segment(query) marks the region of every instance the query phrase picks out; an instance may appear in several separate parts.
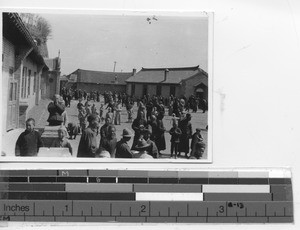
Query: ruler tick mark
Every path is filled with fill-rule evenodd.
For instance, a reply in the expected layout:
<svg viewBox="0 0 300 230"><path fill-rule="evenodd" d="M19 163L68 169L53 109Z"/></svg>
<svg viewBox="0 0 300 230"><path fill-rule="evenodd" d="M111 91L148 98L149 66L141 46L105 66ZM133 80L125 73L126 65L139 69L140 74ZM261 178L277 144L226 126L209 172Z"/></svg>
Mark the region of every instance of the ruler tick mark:
<svg viewBox="0 0 300 230"><path fill-rule="evenodd" d="M265 216L267 216L267 205L265 203Z"/></svg>
<svg viewBox="0 0 300 230"><path fill-rule="evenodd" d="M189 215L189 204L187 204L187 218Z"/></svg>

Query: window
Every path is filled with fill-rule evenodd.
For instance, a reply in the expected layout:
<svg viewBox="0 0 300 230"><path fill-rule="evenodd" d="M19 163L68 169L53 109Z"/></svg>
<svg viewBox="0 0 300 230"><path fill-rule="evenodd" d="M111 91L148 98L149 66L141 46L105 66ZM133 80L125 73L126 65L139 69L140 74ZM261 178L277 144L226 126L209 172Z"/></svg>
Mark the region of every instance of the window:
<svg viewBox="0 0 300 230"><path fill-rule="evenodd" d="M37 84L37 74L38 73L34 72L34 77L33 88L33 92L36 92L37 88L36 86Z"/></svg>
<svg viewBox="0 0 300 230"><path fill-rule="evenodd" d="M31 95L30 94L31 80L31 70L28 70L28 88L27 92L28 90L27 96Z"/></svg>
<svg viewBox="0 0 300 230"><path fill-rule="evenodd" d="M156 95L159 96L161 96L162 86L161 85L157 85L156 91Z"/></svg>
<svg viewBox="0 0 300 230"><path fill-rule="evenodd" d="M24 98L26 97L26 84L27 68L25 67L23 67L22 77L21 88L21 97Z"/></svg>
<svg viewBox="0 0 300 230"><path fill-rule="evenodd" d="M14 84L12 83L10 83L9 94L9 101L12 101L13 99L13 92Z"/></svg>
<svg viewBox="0 0 300 230"><path fill-rule="evenodd" d="M9 88L9 99L10 103L12 101L16 101L17 99L17 83L15 82L11 82Z"/></svg>
<svg viewBox="0 0 300 230"><path fill-rule="evenodd" d="M176 86L170 86L170 97L171 95L175 96L176 92Z"/></svg>

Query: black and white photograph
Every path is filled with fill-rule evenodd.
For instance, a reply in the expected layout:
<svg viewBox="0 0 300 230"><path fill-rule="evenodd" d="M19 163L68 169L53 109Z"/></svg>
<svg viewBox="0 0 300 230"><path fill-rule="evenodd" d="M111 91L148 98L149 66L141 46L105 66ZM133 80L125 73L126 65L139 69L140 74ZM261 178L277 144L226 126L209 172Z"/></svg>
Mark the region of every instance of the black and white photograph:
<svg viewBox="0 0 300 230"><path fill-rule="evenodd" d="M2 130L2 139L1 160L39 160L48 159L77 161L103 161L95 158L106 158L104 161L119 161L133 162L137 160L148 162L163 161L193 163L212 163L211 127L212 115L211 100L212 78L212 48L213 42L212 33L213 13L201 12L129 12L125 13L113 12L62 12L56 11L44 12L19 10L2 12Z"/></svg>

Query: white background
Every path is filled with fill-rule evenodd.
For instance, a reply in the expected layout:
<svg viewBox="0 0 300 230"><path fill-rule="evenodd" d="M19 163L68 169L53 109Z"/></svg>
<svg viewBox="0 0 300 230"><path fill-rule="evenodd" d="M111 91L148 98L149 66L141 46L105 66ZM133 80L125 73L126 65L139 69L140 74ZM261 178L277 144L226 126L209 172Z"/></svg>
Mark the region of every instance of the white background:
<svg viewBox="0 0 300 230"><path fill-rule="evenodd" d="M293 175L293 183L295 207L295 224L284 225L280 224L254 225L209 224L189 225L188 229L197 229L201 228L210 229L299 229L300 225L300 197L299 162L300 146L299 142L300 134L300 1L294 0L276 0L212 1L191 1L151 0L143 1L139 0L107 1L61 1L57 0L45 1L23 1L1 0L0 7L33 7L91 9L101 9L140 10L151 11L155 10L176 11L206 11L215 13L214 19L213 92L213 164L207 165L200 165L201 168L230 167L291 167ZM9 224L9 227L16 229L63 229L66 227L45 225L41 226L26 224ZM171 229L186 229L187 225L164 225L149 224L143 225L143 229L160 229L165 226ZM74 225L68 229L100 229L98 224ZM124 224L120 229L140 229L141 225ZM102 224L100 228L113 229L120 225L112 224Z"/></svg>

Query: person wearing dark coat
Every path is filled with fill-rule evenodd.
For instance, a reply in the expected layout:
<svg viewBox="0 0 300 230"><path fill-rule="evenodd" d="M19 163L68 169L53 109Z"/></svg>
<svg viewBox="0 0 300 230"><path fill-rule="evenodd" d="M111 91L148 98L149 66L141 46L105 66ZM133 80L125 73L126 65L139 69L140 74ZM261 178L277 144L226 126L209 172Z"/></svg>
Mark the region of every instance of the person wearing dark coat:
<svg viewBox="0 0 300 230"><path fill-rule="evenodd" d="M164 134L166 129L165 128L163 122L163 115L161 114L159 114L157 118L157 129L154 131L156 132L155 135L156 136L155 143L158 149L159 155L161 155L160 151L166 149L166 145L165 138Z"/></svg>
<svg viewBox="0 0 300 230"><path fill-rule="evenodd" d="M202 157L203 151L201 153L200 148L201 150L200 145L202 148L203 144L203 138L201 134L201 129L199 128L197 128L195 133L192 136L191 146L191 150L190 157L196 157L198 159Z"/></svg>
<svg viewBox="0 0 300 230"><path fill-rule="evenodd" d="M37 156L40 147L43 147L43 143L41 139L41 135L36 131L34 129L35 124L35 120L33 118L29 118L26 122L26 130L18 137L15 148L15 155L18 156Z"/></svg>
<svg viewBox="0 0 300 230"><path fill-rule="evenodd" d="M105 124L100 128L100 137L101 135L100 146L104 140L105 142L106 137L107 139L108 133L108 128L111 124L111 120L108 116L105 120Z"/></svg>
<svg viewBox="0 0 300 230"><path fill-rule="evenodd" d="M130 130L126 128L127 129L124 129L122 134L122 138L118 143L117 141L116 150L116 158L132 158L133 154L129 147L128 142L131 138L133 136Z"/></svg>
<svg viewBox="0 0 300 230"><path fill-rule="evenodd" d="M100 144L99 150L100 149L105 150L109 152L111 158L115 158L116 150L117 141L116 134L116 129L113 125L109 125L108 128L108 133L106 137Z"/></svg>
<svg viewBox="0 0 300 230"><path fill-rule="evenodd" d="M155 115L151 115L151 118L148 124L148 129L151 131L150 138L153 142L154 141L156 140L157 128L157 119Z"/></svg>
<svg viewBox="0 0 300 230"><path fill-rule="evenodd" d="M138 141L141 135L141 133L143 130L148 128L148 124L144 117L144 113L143 111L139 111L137 117L133 122L132 125L132 129L134 130L135 134L134 133L134 138L132 146L132 149L134 149L137 144Z"/></svg>
<svg viewBox="0 0 300 230"><path fill-rule="evenodd" d="M185 157L188 158L189 148L189 140L192 136L192 126L190 120L191 122L191 115L188 113L186 116L186 117L179 121L179 125L178 126L182 132L182 134L180 138L180 142L178 151L180 156L180 153L183 152L185 153Z"/></svg>
<svg viewBox="0 0 300 230"><path fill-rule="evenodd" d="M63 119L62 114L65 110L65 106L61 103L59 102L60 100L60 95L56 94L55 93L53 100L53 102L50 102L48 106L49 117L47 121L49 122L49 126L57 126L62 124L63 123Z"/></svg>
<svg viewBox="0 0 300 230"><path fill-rule="evenodd" d="M158 150L156 145L155 142L150 139L151 133L152 132L148 129L146 129L142 132L142 136L143 138L149 145L146 149L146 150L150 156L151 155L154 158L159 158Z"/></svg>
<svg viewBox="0 0 300 230"><path fill-rule="evenodd" d="M180 137L182 133L180 129L179 127L178 129L178 124L175 122L173 122L173 126L169 132L171 136L171 141L170 139L171 145L171 158L173 157L173 153L175 150L175 160L177 157L179 144L180 142Z"/></svg>
<svg viewBox="0 0 300 230"><path fill-rule="evenodd" d="M96 115L90 115L88 118L89 125L83 132L79 143L77 157L84 157L91 158L95 157L99 146L97 134L99 133L97 132L99 127L98 119Z"/></svg>

